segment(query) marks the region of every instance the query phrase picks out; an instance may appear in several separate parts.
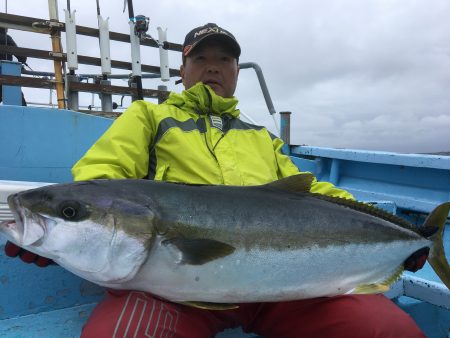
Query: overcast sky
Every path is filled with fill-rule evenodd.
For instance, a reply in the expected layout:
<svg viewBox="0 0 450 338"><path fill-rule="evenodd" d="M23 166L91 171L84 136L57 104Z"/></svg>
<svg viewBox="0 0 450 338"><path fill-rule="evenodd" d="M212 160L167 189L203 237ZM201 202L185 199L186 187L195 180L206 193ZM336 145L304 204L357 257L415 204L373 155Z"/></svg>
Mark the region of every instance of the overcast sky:
<svg viewBox="0 0 450 338"><path fill-rule="evenodd" d="M168 41L181 43L189 30L209 22L215 22L235 35L242 48L241 62L257 62L263 70L276 111L292 111L291 143L317 146L407 152L431 152L450 151L450 1L446 0L340 0L293 0L289 1L241 0L206 1L202 0L164 0L160 1L134 0L134 12L150 17L150 34L157 38L157 27L167 28ZM240 109L259 124L265 125L275 133L274 121L270 118L254 70L242 70L236 93ZM127 11L123 13L123 0L100 0L102 17L109 17L110 30L128 34ZM7 13L48 19L47 0L8 0ZM77 24L97 28L96 0L71 0L71 8L76 11ZM43 35L9 30L19 46L47 50L51 49L50 39ZM78 40L79 55L99 56L98 39L80 36ZM130 61L128 44L112 43L112 59ZM158 49L142 47L141 53L144 64L159 65ZM48 101L49 93L45 91L36 96L36 90L24 89L28 101ZM31 59L28 63L35 70L52 70L52 62ZM180 53L170 52L170 68L178 68L180 64ZM99 67L80 66L79 73L100 73ZM155 88L163 82L158 80L145 80L144 88ZM59 0L60 21L63 21L67 1ZM174 86L174 79L167 84L170 90L181 91L182 85ZM92 101L90 96L83 98L83 103ZM123 69L113 72L123 74Z"/></svg>

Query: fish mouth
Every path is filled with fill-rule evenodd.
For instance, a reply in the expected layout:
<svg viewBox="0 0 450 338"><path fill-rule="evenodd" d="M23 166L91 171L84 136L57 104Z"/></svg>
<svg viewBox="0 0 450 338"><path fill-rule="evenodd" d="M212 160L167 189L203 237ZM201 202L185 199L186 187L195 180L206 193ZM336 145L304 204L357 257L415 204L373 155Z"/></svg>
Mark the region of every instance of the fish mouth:
<svg viewBox="0 0 450 338"><path fill-rule="evenodd" d="M0 231L8 237L8 240L16 244L20 244L20 231L16 230L21 227L20 226L16 221L17 220L7 220L0 222Z"/></svg>
<svg viewBox="0 0 450 338"><path fill-rule="evenodd" d="M21 208L17 198L17 194L8 196L7 201L11 212L14 218L13 220L7 220L0 223L0 229L8 238L8 239L16 244L20 244L22 240L24 232L24 218L20 212Z"/></svg>
<svg viewBox="0 0 450 338"><path fill-rule="evenodd" d="M43 238L45 231L45 219L39 215L33 213L29 210L21 205L18 193L8 196L7 201L14 218L14 220L8 220L0 223L0 228L9 238L12 242L20 246L28 246L34 244Z"/></svg>

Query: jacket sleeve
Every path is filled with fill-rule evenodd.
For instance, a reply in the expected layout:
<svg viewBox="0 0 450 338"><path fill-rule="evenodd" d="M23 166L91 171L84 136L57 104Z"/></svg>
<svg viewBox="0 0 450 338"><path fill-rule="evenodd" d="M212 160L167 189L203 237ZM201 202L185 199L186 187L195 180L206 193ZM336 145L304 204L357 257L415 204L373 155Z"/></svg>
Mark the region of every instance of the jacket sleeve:
<svg viewBox="0 0 450 338"><path fill-rule="evenodd" d="M282 149L284 145L283 141L276 137L273 141L274 150L278 166L278 177L281 178L290 176L298 174L300 171L287 155L283 154ZM351 199L355 199L352 194L344 190L340 189L336 187L332 184L328 182L319 182L315 177L310 190L313 193L317 193L330 196Z"/></svg>
<svg viewBox="0 0 450 338"><path fill-rule="evenodd" d="M144 178L148 173L149 151L149 146L153 139L156 132L152 111L153 104L143 101L135 101L110 127L94 144L78 162L72 167L72 174L75 181L97 179L138 178Z"/></svg>

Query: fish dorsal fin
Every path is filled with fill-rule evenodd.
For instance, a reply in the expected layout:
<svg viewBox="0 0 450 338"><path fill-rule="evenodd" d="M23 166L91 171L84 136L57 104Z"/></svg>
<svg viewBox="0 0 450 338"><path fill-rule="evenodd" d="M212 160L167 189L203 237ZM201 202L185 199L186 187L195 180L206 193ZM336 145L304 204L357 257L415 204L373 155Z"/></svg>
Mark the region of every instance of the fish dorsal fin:
<svg viewBox="0 0 450 338"><path fill-rule="evenodd" d="M321 194L313 193L314 196L320 199L348 207L355 210L378 217L398 225L402 227L418 233L419 230L409 222L402 218L392 214L382 209L376 207L368 203L364 203L349 199L338 197L329 196ZM301 174L291 176L263 185L263 187L275 188L275 189L293 192L310 192L311 187L314 177L311 173L299 173Z"/></svg>
<svg viewBox="0 0 450 338"><path fill-rule="evenodd" d="M313 181L314 177L311 173L301 173L296 175L295 175L280 179L281 180L274 181L267 184L263 185L263 187L273 188L286 191L293 192L309 192L311 188L311 185Z"/></svg>
<svg viewBox="0 0 450 338"><path fill-rule="evenodd" d="M329 196L320 194L314 193L314 197L344 206L348 207L354 210L362 212L385 220L417 233L419 232L418 228L414 227L411 223L404 219L400 217L388 212L369 203L365 203L345 198Z"/></svg>

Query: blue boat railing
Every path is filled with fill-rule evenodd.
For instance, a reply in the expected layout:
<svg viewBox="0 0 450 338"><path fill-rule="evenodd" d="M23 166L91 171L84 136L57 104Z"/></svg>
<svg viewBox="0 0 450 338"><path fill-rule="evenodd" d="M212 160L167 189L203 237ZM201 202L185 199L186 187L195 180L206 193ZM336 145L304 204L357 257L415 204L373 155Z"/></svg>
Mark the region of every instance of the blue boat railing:
<svg viewBox="0 0 450 338"><path fill-rule="evenodd" d="M359 200L375 204L379 207L405 218L417 226L421 225L428 214L439 204L450 200L450 156L443 156L419 154L402 154L386 152L368 151L301 146L292 146L286 150L290 155L296 165L303 171L311 171L320 181L329 181L337 186L350 192ZM426 264L424 268L415 274L404 273L401 279L393 285L391 289L386 295L394 300L407 312L412 316L429 337L445 337L449 334L450 320L450 292L441 282L430 266ZM444 245L448 260L450 249L450 220L447 221L444 237Z"/></svg>

